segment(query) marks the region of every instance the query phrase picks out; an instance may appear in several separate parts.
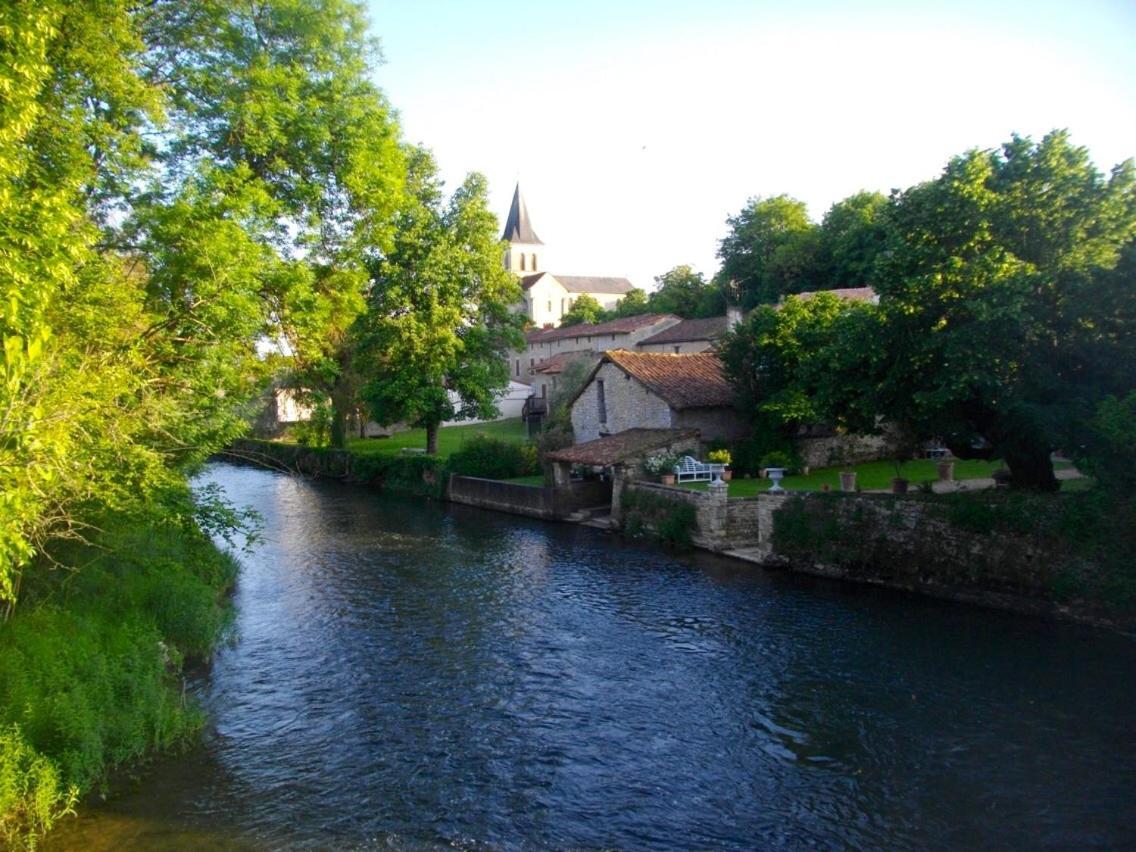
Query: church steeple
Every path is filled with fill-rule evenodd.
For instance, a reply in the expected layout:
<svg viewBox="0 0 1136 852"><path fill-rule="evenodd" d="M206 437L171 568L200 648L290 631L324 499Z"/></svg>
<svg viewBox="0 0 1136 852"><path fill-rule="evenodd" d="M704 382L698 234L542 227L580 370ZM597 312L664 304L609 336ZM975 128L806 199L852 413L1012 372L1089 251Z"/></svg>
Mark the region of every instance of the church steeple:
<svg viewBox="0 0 1136 852"><path fill-rule="evenodd" d="M504 262L506 269L523 276L543 270L543 260L538 257L538 248L544 245L533 229L527 208L521 194L518 181L514 194L502 237L510 243L505 255Z"/></svg>
<svg viewBox="0 0 1136 852"><path fill-rule="evenodd" d="M521 194L518 181L516 187L502 237L512 243L522 243L532 245L544 245L533 230L527 208Z"/></svg>

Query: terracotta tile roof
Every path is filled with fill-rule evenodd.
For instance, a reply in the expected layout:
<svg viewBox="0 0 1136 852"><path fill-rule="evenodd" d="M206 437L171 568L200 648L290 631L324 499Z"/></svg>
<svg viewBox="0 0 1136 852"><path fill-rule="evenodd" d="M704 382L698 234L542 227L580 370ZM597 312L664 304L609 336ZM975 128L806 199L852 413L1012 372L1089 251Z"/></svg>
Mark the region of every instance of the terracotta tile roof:
<svg viewBox="0 0 1136 852"><path fill-rule="evenodd" d="M605 353L603 362L611 362L663 399L674 409L732 406L736 395L734 390L725 378L721 362L715 354L708 352L684 354L647 353L616 350Z"/></svg>
<svg viewBox="0 0 1136 852"><path fill-rule="evenodd" d="M548 342L573 337L584 337L608 334L626 334L669 319L679 323L679 318L669 314L646 314L617 319L597 324L584 323L570 326L531 331L525 336L528 344Z"/></svg>
<svg viewBox="0 0 1136 852"><path fill-rule="evenodd" d="M546 454L545 458L554 461L591 465L610 465L633 459L650 451L665 447L680 440L695 439L699 434L696 429L657 429L635 428Z"/></svg>
<svg viewBox="0 0 1136 852"><path fill-rule="evenodd" d="M861 287L859 288L851 288L835 289L819 291L807 291L796 294L797 298L807 301L819 293L828 293L845 300L850 301L857 301L870 302L874 303L878 300L877 295L873 288L869 287Z"/></svg>
<svg viewBox="0 0 1136 852"><path fill-rule="evenodd" d="M551 375L561 373L569 362L589 356L593 358L598 357L598 353L593 350L578 350L560 353L539 362L532 368L532 372Z"/></svg>
<svg viewBox="0 0 1136 852"><path fill-rule="evenodd" d="M727 316L685 320L650 337L640 341L639 345L658 344L671 344L703 340L713 341L722 336L728 328Z"/></svg>

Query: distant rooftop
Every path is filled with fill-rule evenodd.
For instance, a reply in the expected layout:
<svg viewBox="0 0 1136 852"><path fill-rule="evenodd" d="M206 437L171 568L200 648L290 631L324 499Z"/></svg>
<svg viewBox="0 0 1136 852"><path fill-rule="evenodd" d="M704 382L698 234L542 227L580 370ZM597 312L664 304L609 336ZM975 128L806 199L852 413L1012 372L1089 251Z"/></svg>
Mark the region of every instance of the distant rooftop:
<svg viewBox="0 0 1136 852"><path fill-rule="evenodd" d="M510 208L502 238L512 243L543 244L533 229L527 208L521 195L518 181Z"/></svg>
<svg viewBox="0 0 1136 852"><path fill-rule="evenodd" d="M649 451L665 447L680 440L697 438L699 432L694 429L663 429L633 428L619 433L548 453L546 460L589 465L610 465L628 461Z"/></svg>
<svg viewBox="0 0 1136 852"><path fill-rule="evenodd" d="M644 314L621 318L597 324L584 323L556 328L531 331L526 336L526 340L529 345L576 337L588 337L607 334L626 334L665 320L679 320L672 314Z"/></svg>
<svg viewBox="0 0 1136 852"><path fill-rule="evenodd" d="M712 341L722 336L728 330L728 320L726 316L685 320L639 342L639 345L660 344L676 344L680 343L705 340Z"/></svg>

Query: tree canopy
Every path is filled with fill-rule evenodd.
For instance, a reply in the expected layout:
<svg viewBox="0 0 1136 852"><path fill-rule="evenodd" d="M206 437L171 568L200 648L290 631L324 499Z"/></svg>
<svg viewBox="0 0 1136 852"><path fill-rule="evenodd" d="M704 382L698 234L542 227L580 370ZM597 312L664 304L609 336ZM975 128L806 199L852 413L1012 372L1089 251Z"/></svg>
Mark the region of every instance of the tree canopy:
<svg viewBox="0 0 1136 852"><path fill-rule="evenodd" d="M497 220L488 208L485 178L472 173L447 202L433 160L427 151L417 149L410 153L407 196L397 218L395 235L390 250L369 262L372 284L367 309L357 322L358 358L365 379L360 392L376 422L387 424L403 421L426 428L428 452L436 452L437 428L445 420L493 416L496 412L495 395L509 384L507 352L523 347L520 316L509 310L520 298L519 282L500 262L505 247L497 238Z"/></svg>

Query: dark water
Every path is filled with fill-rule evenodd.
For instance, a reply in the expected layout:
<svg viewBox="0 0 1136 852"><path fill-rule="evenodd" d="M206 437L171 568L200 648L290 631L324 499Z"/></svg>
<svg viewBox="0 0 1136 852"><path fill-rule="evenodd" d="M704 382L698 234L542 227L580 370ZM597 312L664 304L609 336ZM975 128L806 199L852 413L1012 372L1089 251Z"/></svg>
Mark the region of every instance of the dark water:
<svg viewBox="0 0 1136 852"><path fill-rule="evenodd" d="M52 848L575 848L903 848L1136 846L1136 642L1106 634L876 590L771 574L708 557L674 557L597 531L399 499L252 469L218 466L207 472L236 502L254 505L266 518L268 541L247 558L236 594L237 635L197 687L211 720L203 745L177 759L165 759L53 837Z"/></svg>

